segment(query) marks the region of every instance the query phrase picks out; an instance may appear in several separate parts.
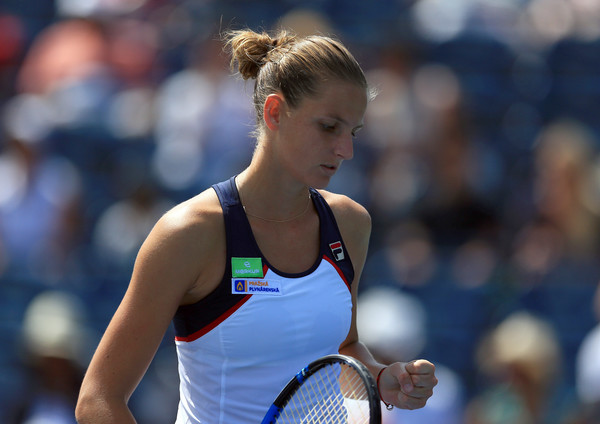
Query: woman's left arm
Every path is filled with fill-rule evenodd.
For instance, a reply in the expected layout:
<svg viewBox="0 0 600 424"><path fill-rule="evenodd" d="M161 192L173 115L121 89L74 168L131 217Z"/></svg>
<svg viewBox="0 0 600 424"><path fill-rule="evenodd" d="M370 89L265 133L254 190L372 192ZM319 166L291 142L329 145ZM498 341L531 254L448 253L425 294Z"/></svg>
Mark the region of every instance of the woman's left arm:
<svg viewBox="0 0 600 424"><path fill-rule="evenodd" d="M351 326L347 338L341 345L339 350L341 354L354 357L366 366L375 377L382 400L387 404L404 409L417 409L424 406L433 393L433 389L437 382L435 374L435 366L430 362L423 359L407 362L398 362L388 365L378 362L364 344L360 342L356 324L356 310L358 286L367 254L371 230L371 219L366 209L347 197L328 193L327 200L332 207L343 238L354 266L354 280L352 284L352 317Z"/></svg>

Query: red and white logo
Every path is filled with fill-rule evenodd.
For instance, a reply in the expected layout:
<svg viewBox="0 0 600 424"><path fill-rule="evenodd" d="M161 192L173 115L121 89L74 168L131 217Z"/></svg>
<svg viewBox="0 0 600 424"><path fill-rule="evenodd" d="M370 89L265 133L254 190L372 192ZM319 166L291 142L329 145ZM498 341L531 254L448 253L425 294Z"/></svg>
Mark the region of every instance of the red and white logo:
<svg viewBox="0 0 600 424"><path fill-rule="evenodd" d="M329 246L336 261L339 261L344 260L345 257L344 252L341 241L338 241L333 243L329 244Z"/></svg>

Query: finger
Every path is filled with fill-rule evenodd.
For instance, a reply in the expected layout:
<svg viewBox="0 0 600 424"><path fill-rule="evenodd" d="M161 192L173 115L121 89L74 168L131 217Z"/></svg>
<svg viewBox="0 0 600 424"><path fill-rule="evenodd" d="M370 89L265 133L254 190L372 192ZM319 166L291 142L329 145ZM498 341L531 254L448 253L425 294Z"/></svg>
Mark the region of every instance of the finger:
<svg viewBox="0 0 600 424"><path fill-rule="evenodd" d="M435 374L435 365L426 360L420 359L419 360L415 360L407 363L405 369L411 374L423 374L421 375L430 374Z"/></svg>
<svg viewBox="0 0 600 424"><path fill-rule="evenodd" d="M414 387L423 388L432 388L436 386L438 382L437 378L432 374L411 374L411 379Z"/></svg>
<svg viewBox="0 0 600 424"><path fill-rule="evenodd" d="M413 391L408 394L405 393L405 395L412 398L421 399L426 399L430 398L433 394L433 388L429 387L423 388L425 387L414 387Z"/></svg>

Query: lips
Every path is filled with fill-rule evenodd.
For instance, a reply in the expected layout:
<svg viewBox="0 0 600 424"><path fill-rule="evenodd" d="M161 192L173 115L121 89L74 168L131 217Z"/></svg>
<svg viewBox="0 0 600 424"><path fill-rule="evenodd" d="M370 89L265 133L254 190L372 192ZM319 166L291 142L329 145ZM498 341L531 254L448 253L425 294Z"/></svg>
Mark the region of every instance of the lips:
<svg viewBox="0 0 600 424"><path fill-rule="evenodd" d="M322 163L321 168L326 175L333 176L336 172L339 166L328 164L323 164Z"/></svg>

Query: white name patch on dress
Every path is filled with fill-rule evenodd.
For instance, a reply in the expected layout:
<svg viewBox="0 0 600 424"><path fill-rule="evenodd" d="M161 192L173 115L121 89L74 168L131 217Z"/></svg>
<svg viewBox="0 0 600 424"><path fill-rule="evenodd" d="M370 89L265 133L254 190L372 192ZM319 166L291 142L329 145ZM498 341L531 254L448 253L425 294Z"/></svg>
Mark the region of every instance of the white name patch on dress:
<svg viewBox="0 0 600 424"><path fill-rule="evenodd" d="M246 279L232 278L232 294L246 294L265 295L278 296L282 295L281 285L280 281L268 279L269 280L261 279Z"/></svg>

